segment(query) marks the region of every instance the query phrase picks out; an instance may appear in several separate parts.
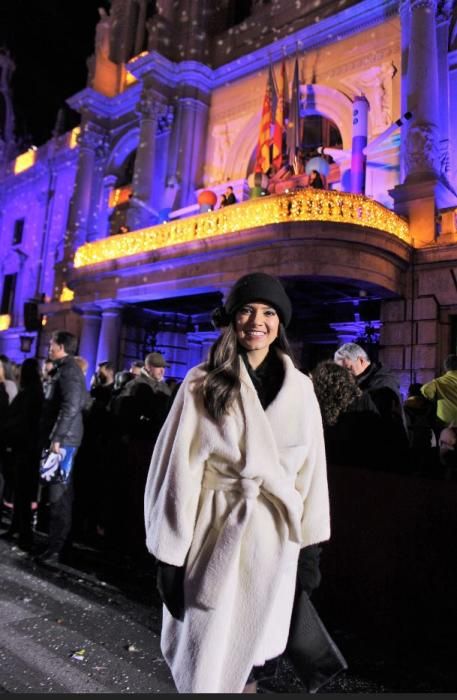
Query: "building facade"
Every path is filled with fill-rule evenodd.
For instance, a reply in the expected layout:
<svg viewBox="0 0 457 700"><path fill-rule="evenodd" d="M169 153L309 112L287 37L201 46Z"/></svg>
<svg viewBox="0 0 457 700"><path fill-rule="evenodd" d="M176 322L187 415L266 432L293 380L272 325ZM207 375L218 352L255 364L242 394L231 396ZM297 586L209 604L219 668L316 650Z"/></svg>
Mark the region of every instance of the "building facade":
<svg viewBox="0 0 457 700"><path fill-rule="evenodd" d="M79 127L25 153L15 153L8 79L13 66L7 53L1 56L2 130L0 156L0 294L0 352L21 361L21 335L34 338L30 353L43 357L51 330L65 328L79 335L79 353L89 359L89 375L98 361L110 359L122 369L154 348L163 352L170 363L169 375L182 379L188 368L202 360L215 337L210 315L235 279L249 271L263 270L281 277L294 304L291 340L302 368L309 369L348 339L360 342L398 373L404 390L411 381L426 381L440 371L443 358L457 347L457 286L455 282L457 183L457 3L434 0L372 0L312 3L187 0L113 0L109 14L101 10L85 89L67 101L82 116ZM298 68L299 146L315 158L320 146L329 163L327 190L312 190L298 173L277 182L254 172L263 101L270 70L278 86L284 69L290 97ZM239 203L206 212L204 191L220 196L231 184Z"/></svg>

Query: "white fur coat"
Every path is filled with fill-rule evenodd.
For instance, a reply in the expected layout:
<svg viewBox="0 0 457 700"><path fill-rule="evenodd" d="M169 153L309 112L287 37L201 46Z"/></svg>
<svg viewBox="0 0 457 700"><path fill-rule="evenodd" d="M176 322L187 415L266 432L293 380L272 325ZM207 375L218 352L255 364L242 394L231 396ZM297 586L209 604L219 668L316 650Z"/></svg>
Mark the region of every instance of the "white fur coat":
<svg viewBox="0 0 457 700"><path fill-rule="evenodd" d="M145 516L147 547L157 559L178 566L185 565L185 616L182 622L175 620L164 606L161 647L179 693L241 692L253 665L259 665L283 652L287 641L294 594L299 548L326 540L330 537L329 506L324 444L320 412L310 379L298 371L284 354L285 376L282 389L264 412L244 364L240 359L241 394L238 402L218 426L210 419L193 389L194 380L204 374L201 365L192 369L183 382L160 434L152 457L145 494Z"/></svg>

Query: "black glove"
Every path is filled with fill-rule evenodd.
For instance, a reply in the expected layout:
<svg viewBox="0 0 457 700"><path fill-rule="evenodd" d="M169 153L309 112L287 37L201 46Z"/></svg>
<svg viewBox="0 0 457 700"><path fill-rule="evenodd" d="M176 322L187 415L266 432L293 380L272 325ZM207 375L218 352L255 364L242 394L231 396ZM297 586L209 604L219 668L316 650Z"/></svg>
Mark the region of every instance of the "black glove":
<svg viewBox="0 0 457 700"><path fill-rule="evenodd" d="M320 559L321 547L318 545L310 545L300 549L297 572L297 585L298 589L303 590L310 596L315 589L319 586L321 580L320 565Z"/></svg>
<svg viewBox="0 0 457 700"><path fill-rule="evenodd" d="M162 601L172 616L178 620L183 621L184 617L184 567L179 567L158 561L157 578L157 588Z"/></svg>

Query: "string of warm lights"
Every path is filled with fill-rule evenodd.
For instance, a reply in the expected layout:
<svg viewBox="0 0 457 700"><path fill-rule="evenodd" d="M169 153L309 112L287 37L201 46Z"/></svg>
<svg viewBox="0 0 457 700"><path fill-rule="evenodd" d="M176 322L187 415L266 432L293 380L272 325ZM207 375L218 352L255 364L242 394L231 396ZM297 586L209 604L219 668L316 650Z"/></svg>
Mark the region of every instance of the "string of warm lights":
<svg viewBox="0 0 457 700"><path fill-rule="evenodd" d="M85 244L76 251L74 262L76 268L135 255L174 245L254 228L283 223L296 222L319 221L350 224L357 226L371 228L391 234L409 243L409 224L393 212L372 199L359 195L331 191L307 189L286 194L256 198L214 211L103 239Z"/></svg>

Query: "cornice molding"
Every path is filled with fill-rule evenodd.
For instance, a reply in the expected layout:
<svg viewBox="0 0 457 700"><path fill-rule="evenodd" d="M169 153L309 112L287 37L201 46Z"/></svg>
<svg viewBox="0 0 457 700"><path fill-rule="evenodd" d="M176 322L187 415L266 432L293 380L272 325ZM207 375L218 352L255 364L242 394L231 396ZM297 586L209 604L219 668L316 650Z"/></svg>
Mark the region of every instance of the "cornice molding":
<svg viewBox="0 0 457 700"><path fill-rule="evenodd" d="M87 112L100 118L112 119L121 117L135 110L140 97L142 87L141 84L134 84L124 92L114 97L108 97L99 93L92 88L88 87L72 96L65 101L71 108L80 113Z"/></svg>
<svg viewBox="0 0 457 700"><path fill-rule="evenodd" d="M398 15L398 0L379 0L375 3L370 0L364 0L360 3L341 11L326 19L304 28L288 36L213 69L197 61L186 61L174 63L157 52L152 51L129 62L128 69L138 80L145 79L150 76L168 88L186 85L194 86L208 92L225 84L247 76L268 67L272 63L280 62L284 56L294 56L298 45L302 53L332 42L336 39L340 40L383 22L387 17Z"/></svg>
<svg viewBox="0 0 457 700"><path fill-rule="evenodd" d="M202 63L195 61L185 61L174 63L154 50L145 55L133 59L127 64L129 72L133 74L138 80L144 80L150 77L162 84L168 89L183 86L197 87L204 92L209 93L214 86L213 73L212 69L208 66Z"/></svg>

